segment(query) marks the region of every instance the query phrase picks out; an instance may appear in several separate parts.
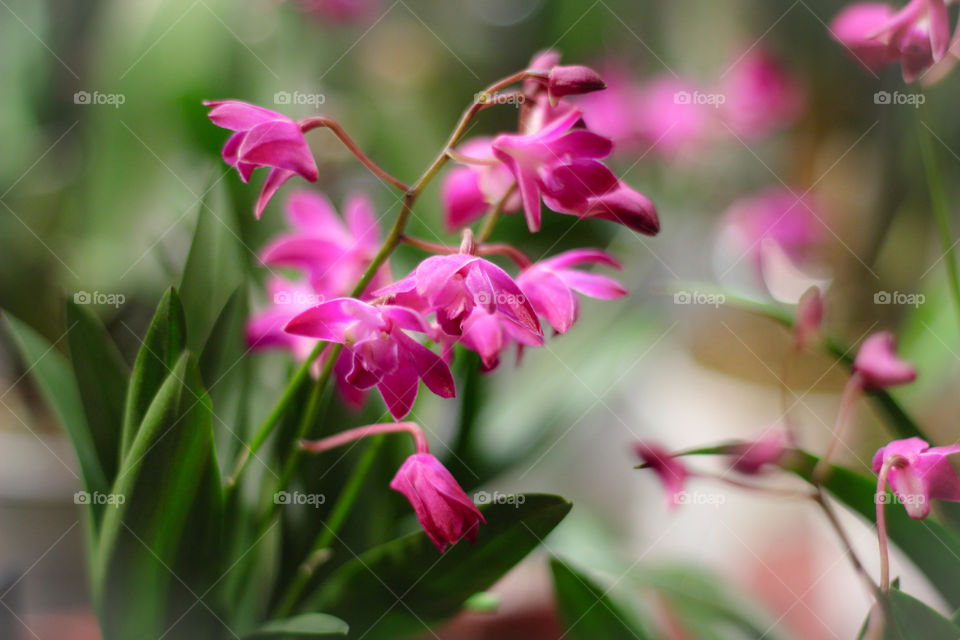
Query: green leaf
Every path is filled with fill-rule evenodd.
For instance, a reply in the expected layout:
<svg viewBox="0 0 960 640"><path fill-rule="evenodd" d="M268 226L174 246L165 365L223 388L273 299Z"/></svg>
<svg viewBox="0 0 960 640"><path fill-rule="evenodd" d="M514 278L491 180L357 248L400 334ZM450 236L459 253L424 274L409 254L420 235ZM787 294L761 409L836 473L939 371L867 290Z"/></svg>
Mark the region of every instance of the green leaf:
<svg viewBox="0 0 960 640"><path fill-rule="evenodd" d="M200 204L195 231L184 270L180 289L187 321L188 347L195 352L200 353L216 319L231 293L243 282L243 265L237 246L242 241L233 226L234 214L224 185L219 180L209 186Z"/></svg>
<svg viewBox="0 0 960 640"><path fill-rule="evenodd" d="M48 341L28 326L9 314L4 314L6 326L24 361L28 371L37 383L44 398L53 411L70 439L77 457L85 489L91 493L98 492L105 493L108 489L108 483L99 459L93 437L88 427L82 402L75 378L65 357ZM92 505L95 517L102 511L102 506ZM68 326L67 332L73 328Z"/></svg>
<svg viewBox="0 0 960 640"><path fill-rule="evenodd" d="M185 346L186 336L186 324L180 299L175 289L171 288L166 291L159 304L136 357L129 384L124 418L121 449L124 456L129 449L146 412L158 390L173 368Z"/></svg>
<svg viewBox="0 0 960 640"><path fill-rule="evenodd" d="M630 621L630 617L608 596L607 592L581 573L573 569L557 558L552 558L551 564L554 586L564 637L574 640L594 640L598 638L613 640L642 640L647 637L645 631Z"/></svg>
<svg viewBox="0 0 960 640"><path fill-rule="evenodd" d="M960 607L960 539L955 532L932 518L912 520L901 506L887 503L886 512L888 533L891 539L926 576L931 583L954 609ZM835 497L871 523L875 522L876 506L875 501L876 479L858 474L839 466L831 465L831 470L823 482L824 487ZM784 464L786 469L811 482L813 470L819 458L807 452L796 450Z"/></svg>
<svg viewBox="0 0 960 640"><path fill-rule="evenodd" d="M395 639L424 632L424 624L434 624L456 613L470 596L489 587L538 545L569 512L571 504L557 496L542 494L519 494L512 503L502 502L481 507L487 522L480 525L476 546L462 540L441 555L423 531L409 535L373 548L347 562L332 573L308 601L311 609L329 612L347 621L353 632L368 639L383 638Z"/></svg>
<svg viewBox="0 0 960 640"><path fill-rule="evenodd" d="M66 335L73 367L91 436L107 482L113 482L119 462L127 388L128 370L114 343L99 320L87 307L78 305L68 299L66 312L67 324L71 328Z"/></svg>
<svg viewBox="0 0 960 640"><path fill-rule="evenodd" d="M309 613L285 619L273 621L263 626L249 636L259 638L265 636L288 637L292 636L301 637L316 637L334 635L346 635L349 630L347 623L333 616L317 613Z"/></svg>
<svg viewBox="0 0 960 640"><path fill-rule="evenodd" d="M112 491L117 504L106 509L94 571L94 595L105 640L158 637L175 627L176 638L216 637L224 631L207 602L207 595L223 568L221 530L223 508L217 464L213 449L210 402L201 383L197 365L191 354L185 351L157 392L123 461Z"/></svg>
<svg viewBox="0 0 960 640"><path fill-rule="evenodd" d="M951 621L920 601L896 589L891 589L889 596L890 619L888 620L884 635L884 640L957 640L960 636L960 627L955 626Z"/></svg>

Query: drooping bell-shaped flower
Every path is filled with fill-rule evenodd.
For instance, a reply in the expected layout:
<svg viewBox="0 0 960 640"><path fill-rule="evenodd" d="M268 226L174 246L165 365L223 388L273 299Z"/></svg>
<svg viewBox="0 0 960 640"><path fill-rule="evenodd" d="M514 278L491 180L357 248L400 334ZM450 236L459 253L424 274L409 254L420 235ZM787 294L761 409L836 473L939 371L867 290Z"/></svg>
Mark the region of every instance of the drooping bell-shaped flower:
<svg viewBox="0 0 960 640"><path fill-rule="evenodd" d="M579 311L579 303L575 294L579 293L593 298L609 300L622 297L628 293L623 286L608 276L579 270L571 267L587 264L602 264L619 270L621 264L603 251L590 249L578 249L565 252L539 262L525 269L517 279L517 283L530 301L539 316L543 318L559 333L565 333L577 319Z"/></svg>
<svg viewBox="0 0 960 640"><path fill-rule="evenodd" d="M734 445L730 459L730 466L738 472L747 475L756 475L761 473L769 467L778 463L793 444L792 438L789 431L782 425L773 425L755 439Z"/></svg>
<svg viewBox="0 0 960 640"><path fill-rule="evenodd" d="M635 453L645 465L649 467L657 475L663 486L667 503L672 507L680 503L684 490L685 482L689 475L687 468L678 458L657 444L646 442L639 442L634 445Z"/></svg>
<svg viewBox="0 0 960 640"><path fill-rule="evenodd" d="M222 156L225 162L236 169L244 182L248 182L253 170L260 168L271 168L255 207L255 214L258 219L271 198L283 183L296 174L311 182L318 180L317 166L300 126L292 119L279 113L238 100L204 101L211 110L208 115L215 125L236 132L229 137L222 150Z"/></svg>
<svg viewBox="0 0 960 640"><path fill-rule="evenodd" d="M464 536L473 543L476 539L480 523L485 521L484 517L446 468L430 453L418 453L408 457L390 483L391 488L403 494L411 504L425 532L441 552Z"/></svg>
<svg viewBox="0 0 960 640"><path fill-rule="evenodd" d="M362 391L376 386L393 417L399 420L408 414L416 399L420 380L434 393L446 399L455 396L455 386L449 367L440 357L408 335L406 331L425 332L426 328L421 317L411 309L389 305L371 305L352 298L340 298L324 302L299 314L288 323L285 329L288 333L343 344L352 357L352 366L345 380Z"/></svg>
<svg viewBox="0 0 960 640"><path fill-rule="evenodd" d="M870 389L883 389L912 382L916 379L917 373L915 368L909 363L898 357L896 353L896 340L893 334L887 331L882 331L871 335L864 340L854 361L853 370L861 379L864 387Z"/></svg>
<svg viewBox="0 0 960 640"><path fill-rule="evenodd" d="M930 447L927 441L915 437L891 442L877 451L872 462L873 471L880 474L886 462L887 470L887 479L893 491L911 518L922 519L929 515L932 499L952 501L960 501L960 478L947 456L960 452L960 445L940 447Z"/></svg>
<svg viewBox="0 0 960 640"><path fill-rule="evenodd" d="M802 295L796 307L793 331L794 342L800 350L819 341L823 322L824 306L823 298L818 287L812 286Z"/></svg>

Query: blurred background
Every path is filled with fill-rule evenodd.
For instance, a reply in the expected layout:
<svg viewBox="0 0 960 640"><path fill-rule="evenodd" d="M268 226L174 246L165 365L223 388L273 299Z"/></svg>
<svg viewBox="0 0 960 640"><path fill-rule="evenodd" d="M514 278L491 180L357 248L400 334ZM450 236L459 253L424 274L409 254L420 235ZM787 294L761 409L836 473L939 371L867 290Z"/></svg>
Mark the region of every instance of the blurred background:
<svg viewBox="0 0 960 640"><path fill-rule="evenodd" d="M367 0L363 2L184 0L0 0L0 306L63 347L63 298L86 293L130 361L159 295L180 276L202 196L215 181L235 203L228 224L244 246L242 263L255 303L265 301L256 253L284 224L281 193L258 224L250 214L261 176L248 187L218 159L227 132L209 124L202 99L243 99L299 118L319 112L337 118L365 152L401 180L412 181L439 150L461 111L487 83L523 67L535 51L556 47L569 64L588 64L607 73L609 97L584 99L591 126L618 139L615 172L657 203L663 231L651 239L607 223L547 214L543 231L530 237L520 216L507 217L495 234L537 258L580 245L606 247L625 264L620 278L632 294L619 302L583 301L580 323L570 332L526 353L521 367L508 362L480 382L483 403L469 436L492 473L455 472L471 491L551 491L573 500L575 510L539 551L494 588L502 602L497 614L467 613L436 633L443 638L555 638L556 632L546 551L606 578L614 593L683 637L714 637L683 616L683 598L726 596L747 602L771 638L852 638L869 603L820 513L810 506L693 482L694 503L668 510L654 476L633 470L632 441L655 438L672 449L756 434L783 417L779 376L790 338L785 329L706 295L696 282L718 283L749 296L789 304L809 282L826 286L829 331L851 346L872 329L893 328L922 375L901 397L942 443L952 442L959 399L951 390L960 351L955 310L950 306L916 141L921 126L934 131L948 189L960 169L960 131L952 115L960 90L950 78L909 103L877 99L877 91L915 95L892 67L876 77L864 71L832 40L826 25L840 7L826 0L645 0ZM24 638L97 638L82 576L83 525L72 496L77 487L73 455L5 335L0 336L0 571L0 612ZM808 448L823 448L835 417L845 373L828 358L808 353L793 373L792 415ZM399 209L394 192L367 174L330 135L309 134L320 168L319 188L337 205L353 190L366 190L387 225ZM845 463L865 468L883 433L865 405ZM445 240L437 182L420 199L411 233ZM430 396L418 408L435 437L454 439L455 411ZM778 192L789 189L809 202L787 218L795 227L764 226ZM481 113L470 135L514 129L517 110L509 105ZM876 571L875 535L851 515L843 520L870 569ZM906 590L932 603L937 599L906 562L894 561ZM274 354L276 376L254 380L269 401L282 387L283 355ZM402 248L392 264L402 275L422 255ZM677 92L706 96L704 103L678 109ZM774 98L754 105L748 98L766 89Z"/></svg>

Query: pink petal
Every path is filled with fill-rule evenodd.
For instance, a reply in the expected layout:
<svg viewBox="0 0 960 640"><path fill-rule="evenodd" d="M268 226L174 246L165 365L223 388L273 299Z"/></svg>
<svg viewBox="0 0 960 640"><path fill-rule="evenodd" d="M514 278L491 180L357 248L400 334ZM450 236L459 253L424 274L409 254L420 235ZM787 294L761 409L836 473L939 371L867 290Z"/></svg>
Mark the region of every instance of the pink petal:
<svg viewBox="0 0 960 640"><path fill-rule="evenodd" d="M559 333L565 333L573 324L577 318L578 312L578 301L569 287L555 274L545 270L537 270L532 276L524 278L526 274L520 276L519 283L537 313L546 319L549 324Z"/></svg>
<svg viewBox="0 0 960 640"><path fill-rule="evenodd" d="M284 120L292 122L288 117L261 107L237 100L225 100L223 101L204 101L204 105L212 108L208 115L211 121L217 126L235 131L245 131L265 122L276 120Z"/></svg>
<svg viewBox="0 0 960 640"><path fill-rule="evenodd" d="M274 168L269 173L264 183L255 205L255 218L260 219L262 214L270 200L279 188L288 180L297 174L293 172L278 168Z"/></svg>
<svg viewBox="0 0 960 640"><path fill-rule="evenodd" d="M293 121L270 121L256 126L249 131L243 140L238 153L241 160L249 163L280 168L295 172L313 183L318 177L318 171L312 154L299 127Z"/></svg>
<svg viewBox="0 0 960 640"><path fill-rule="evenodd" d="M349 240L343 225L334 207L326 196L320 193L304 189L298 189L291 192L286 202L286 211L288 219L292 225L302 233L307 233L312 236L324 236L345 245Z"/></svg>
<svg viewBox="0 0 960 640"><path fill-rule="evenodd" d="M614 147L610 139L592 132L585 129L579 129L571 131L550 145L550 150L558 156L569 155L573 157L588 158L603 158L609 155Z"/></svg>
<svg viewBox="0 0 960 640"><path fill-rule="evenodd" d="M344 206L344 216L349 230L357 246L367 249L376 249L380 243L380 236L378 223L373 204L367 195L358 192L350 195L347 199Z"/></svg>
<svg viewBox="0 0 960 640"><path fill-rule="evenodd" d="M446 231L452 232L482 217L488 206L484 194L480 189L477 172L473 168L467 167L458 167L447 173L441 187L441 196L444 208L444 220Z"/></svg>
<svg viewBox="0 0 960 640"><path fill-rule="evenodd" d="M408 415L417 397L419 384L419 378L415 370L411 365L397 367L396 371L383 375L377 387L389 411L394 418L399 420Z"/></svg>
<svg viewBox="0 0 960 640"><path fill-rule="evenodd" d="M451 372L447 364L437 355L432 351L401 332L396 332L394 335L403 351L402 358L408 358L419 376L430 390L437 395L444 398L450 398L455 397L455 383Z"/></svg>
<svg viewBox="0 0 960 640"><path fill-rule="evenodd" d="M351 306L348 300L342 298L324 302L295 316L284 329L287 333L306 336L332 342L345 343L345 331L357 321L357 317L351 312Z"/></svg>
<svg viewBox="0 0 960 640"><path fill-rule="evenodd" d="M619 261L602 250L585 248L586 249L576 249L560 253L547 259L543 260L538 263L541 267L552 269L559 269L566 268L583 264L602 264L617 269L623 268Z"/></svg>
<svg viewBox="0 0 960 640"><path fill-rule="evenodd" d="M567 286L579 293L596 299L609 300L617 299L625 296L629 293L619 282L605 275L571 270L564 270L561 277Z"/></svg>

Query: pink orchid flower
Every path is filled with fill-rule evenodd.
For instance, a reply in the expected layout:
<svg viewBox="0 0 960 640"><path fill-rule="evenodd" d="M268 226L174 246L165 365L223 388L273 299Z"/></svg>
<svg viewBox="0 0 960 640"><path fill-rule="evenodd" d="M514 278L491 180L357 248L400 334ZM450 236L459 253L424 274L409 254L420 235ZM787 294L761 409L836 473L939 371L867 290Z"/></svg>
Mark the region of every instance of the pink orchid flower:
<svg viewBox="0 0 960 640"><path fill-rule="evenodd" d="M912 382L916 379L917 374L916 370L912 365L898 357L896 353L896 340L893 334L887 331L883 331L871 335L864 340L853 363L853 370L861 379L864 387L870 389L883 389Z"/></svg>
<svg viewBox="0 0 960 640"><path fill-rule="evenodd" d="M476 137L463 143L457 147L457 153L478 162L457 167L447 173L441 186L441 196L444 207L444 220L446 229L452 232L477 220L493 205L499 202L513 185L513 177L509 170L495 158L491 145L492 137ZM521 199L515 194L506 201L503 211L508 212L518 211Z"/></svg>
<svg viewBox="0 0 960 640"><path fill-rule="evenodd" d="M294 232L279 235L262 251L261 258L264 264L301 269L308 274L314 290L330 298L347 295L372 261L379 249L381 237L372 203L364 194L356 193L349 196L344 204L344 220L340 218L327 198L320 194L298 189L288 198L286 212ZM389 280L389 266L385 264L377 273L370 287L380 286Z"/></svg>
<svg viewBox="0 0 960 640"><path fill-rule="evenodd" d="M834 18L831 26L835 38L854 52L868 68L873 69L883 62L901 61L903 79L909 83L918 79L936 62L942 59L949 48L951 37L948 12L945 0L912 0L894 14L893 9L877 3L859 3L849 6ZM884 57L877 46L871 45L870 40L882 44L886 49Z"/></svg>
<svg viewBox="0 0 960 640"><path fill-rule="evenodd" d="M390 483L391 488L403 494L411 504L425 532L441 552L465 536L471 543L475 544L480 522L486 522L481 513L446 468L430 453L418 453L407 458Z"/></svg>
<svg viewBox="0 0 960 640"><path fill-rule="evenodd" d="M634 445L634 451L641 461L654 471L663 485L667 502L670 507L674 507L679 504L683 496L685 483L690 474L683 463L677 458L657 444L644 442L639 442Z"/></svg>
<svg viewBox="0 0 960 640"><path fill-rule="evenodd" d="M541 193L546 193L570 208L582 207L589 196L598 196L614 189L618 183L616 177L596 159L608 156L613 146L610 140L584 129L569 130L581 117L580 109L572 109L565 115L553 120L534 133L524 134L502 134L496 137L492 144L494 156L505 164L516 179L529 229L533 232L539 231L541 223Z"/></svg>
<svg viewBox="0 0 960 640"><path fill-rule="evenodd" d="M354 22L370 17L376 4L373 0L296 0L302 12L312 15L318 19L337 24L342 24Z"/></svg>
<svg viewBox="0 0 960 640"><path fill-rule="evenodd" d="M317 343L315 339L287 333L284 329L288 322L301 313L323 301L324 297L306 282L295 282L280 276L273 276L267 282L267 290L271 304L251 316L247 323L246 334L249 347L254 350L281 349L289 351L297 361L305 361ZM338 391L349 407L357 409L365 403L367 393L349 384L345 379L351 368L351 360L347 353L342 353L335 364L334 372ZM326 358L325 353L314 362L310 372L315 376L319 375Z"/></svg>
<svg viewBox="0 0 960 640"><path fill-rule="evenodd" d="M229 137L222 150L222 157L229 166L236 168L243 181L247 183L254 169L270 167L270 171L255 206L255 215L259 219L268 202L281 185L294 175L299 175L311 182L318 180L318 169L300 126L291 118L264 108L236 100L205 101L204 105L211 107L208 116L215 125L236 132Z"/></svg>
<svg viewBox="0 0 960 640"><path fill-rule="evenodd" d="M476 256L460 253L434 256L426 259L408 276L392 284L373 292L374 296L392 298L396 303L416 309L425 314L435 313L440 329L449 336L458 337L464 333L464 325L475 309L479 308L514 326L517 332L521 333L537 344L542 344L542 331L533 308L513 278L505 271L491 262Z"/></svg>
<svg viewBox="0 0 960 640"><path fill-rule="evenodd" d="M911 518L922 519L929 515L931 499L954 501L960 501L960 478L947 456L960 452L960 445L933 447L920 438L914 437L891 442L877 451L872 462L873 471L880 474L885 464L888 468L888 480L891 487Z"/></svg>
<svg viewBox="0 0 960 640"><path fill-rule="evenodd" d="M725 76L719 91L725 98L720 108L722 119L739 137L748 140L757 140L792 123L803 112L804 100L801 88L771 54L759 48L753 48L736 62Z"/></svg>
<svg viewBox="0 0 960 640"><path fill-rule="evenodd" d="M374 306L352 298L338 298L320 304L297 315L284 328L288 333L343 344L352 357L352 366L345 380L358 389L364 390L376 386L394 418L401 419L409 413L417 396L421 378L431 391L444 398L455 397L455 385L448 365L436 354L407 335L406 331L425 332L426 328L420 316L410 309L391 305Z"/></svg>
<svg viewBox="0 0 960 640"><path fill-rule="evenodd" d="M639 135L647 147L660 155L671 159L682 160L696 158L716 134L719 116L718 108L697 99L703 92L693 82L670 75L663 75L654 78L640 88L634 113Z"/></svg>
<svg viewBox="0 0 960 640"><path fill-rule="evenodd" d="M738 444L733 447L730 465L737 472L747 475L758 475L769 467L778 463L784 455L794 444L790 433L783 425L774 425L755 439Z"/></svg>
<svg viewBox="0 0 960 640"><path fill-rule="evenodd" d="M530 301L538 315L545 319L558 333L565 333L578 318L579 304L575 292L594 298L608 300L620 298L627 294L627 290L615 280L604 275L577 270L570 267L586 264L601 264L617 269L621 268L620 263L603 251L590 249L578 249L565 252L534 264L523 271L517 279L517 283Z"/></svg>

